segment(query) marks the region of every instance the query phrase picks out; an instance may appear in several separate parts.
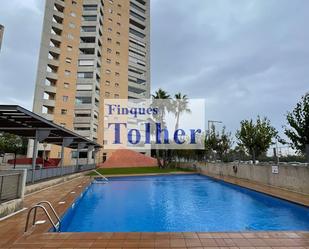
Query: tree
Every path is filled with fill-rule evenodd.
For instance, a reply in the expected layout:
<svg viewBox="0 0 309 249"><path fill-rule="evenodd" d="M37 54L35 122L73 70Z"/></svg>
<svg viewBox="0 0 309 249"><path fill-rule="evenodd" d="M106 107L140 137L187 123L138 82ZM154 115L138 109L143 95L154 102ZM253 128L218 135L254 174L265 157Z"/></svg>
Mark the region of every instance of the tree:
<svg viewBox="0 0 309 249"><path fill-rule="evenodd" d="M211 129L207 134L205 138L205 146L206 154L207 154L209 158L210 156L213 152L214 151L218 154L221 160L225 160L227 154L231 148L231 147L233 143L232 139L231 134L230 132L226 132L226 128L224 126L221 132L216 132L215 127L216 126L212 125Z"/></svg>
<svg viewBox="0 0 309 249"><path fill-rule="evenodd" d="M171 110L171 104L166 103L169 99L170 101L170 96L167 92L160 88L152 96L154 102L153 104L160 110L159 115L155 115L154 118L157 120L155 121L159 121L162 126L165 124L164 117L165 119L165 114ZM162 168L166 167L166 151L163 151L162 153L163 165L160 157L160 153L159 149L156 149L155 152L158 164L159 167ZM160 101L160 100L164 100L165 101Z"/></svg>
<svg viewBox="0 0 309 249"><path fill-rule="evenodd" d="M180 93L176 93L174 99L174 114L176 119L175 128L175 132L179 127L179 120L182 113L190 113L191 111L188 106L189 105L189 101L187 95L183 95Z"/></svg>
<svg viewBox="0 0 309 249"><path fill-rule="evenodd" d="M292 141L291 146L295 149L300 153L304 155L305 155L306 149L306 144L308 147L309 143L309 93L308 93L304 96L303 96L300 102L298 102L296 106L292 112L288 112L287 116L286 116L289 127L285 127L285 133L288 138Z"/></svg>
<svg viewBox="0 0 309 249"><path fill-rule="evenodd" d="M236 133L236 137L238 140L238 145L244 147L251 156L254 164L257 158L264 153L266 153L272 143L272 139L276 137L278 133L275 128L271 126L270 121L266 118L261 119L259 115L255 124L252 119L250 120L245 120L241 121L241 128Z"/></svg>
<svg viewBox="0 0 309 249"><path fill-rule="evenodd" d="M14 153L14 169L16 166L16 157L17 153L25 153L27 147L27 143L26 139L24 139L18 136L12 134L6 133L0 133L0 150L4 152L10 153Z"/></svg>

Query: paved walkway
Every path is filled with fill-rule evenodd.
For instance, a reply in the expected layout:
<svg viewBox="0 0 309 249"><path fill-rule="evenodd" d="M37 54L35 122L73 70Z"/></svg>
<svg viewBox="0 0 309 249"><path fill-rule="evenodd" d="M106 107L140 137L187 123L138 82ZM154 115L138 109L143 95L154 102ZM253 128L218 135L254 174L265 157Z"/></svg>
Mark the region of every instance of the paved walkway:
<svg viewBox="0 0 309 249"><path fill-rule="evenodd" d="M0 248L107 248L132 248L149 248L171 248L180 249L185 248L198 249L202 248L204 249L219 248L228 249L285 249L289 248L298 249L309 249L309 232L271 232L249 233L49 233L47 232L50 227L48 223L38 226L26 234L23 233L27 211L24 211L12 217L0 222ZM89 182L89 177L80 177L69 182L26 196L25 201L25 206L29 207L42 200L50 200L55 207L57 212L62 214ZM63 200L65 204L60 204Z"/></svg>
<svg viewBox="0 0 309 249"><path fill-rule="evenodd" d="M299 193L279 188L277 188L270 186L260 184L256 182L254 182L247 180L229 176L221 176L208 174L205 172L202 173L208 176L234 184L241 186L258 191L264 193L293 202L309 207L309 195Z"/></svg>

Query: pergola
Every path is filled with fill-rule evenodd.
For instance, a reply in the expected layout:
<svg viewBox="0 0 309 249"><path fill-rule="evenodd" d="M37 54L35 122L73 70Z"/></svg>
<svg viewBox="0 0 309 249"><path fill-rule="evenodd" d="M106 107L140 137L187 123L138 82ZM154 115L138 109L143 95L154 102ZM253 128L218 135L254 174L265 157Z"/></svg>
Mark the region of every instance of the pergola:
<svg viewBox="0 0 309 249"><path fill-rule="evenodd" d="M50 144L62 146L61 153L61 160L60 164L63 168L64 147L79 150L86 148L91 151L97 152L102 146L97 143L52 122L24 108L17 105L0 105L0 132L5 132L35 140L34 141L32 163L32 172L34 173L37 156L38 146L38 142L44 142ZM78 154L76 164L78 165L79 152Z"/></svg>

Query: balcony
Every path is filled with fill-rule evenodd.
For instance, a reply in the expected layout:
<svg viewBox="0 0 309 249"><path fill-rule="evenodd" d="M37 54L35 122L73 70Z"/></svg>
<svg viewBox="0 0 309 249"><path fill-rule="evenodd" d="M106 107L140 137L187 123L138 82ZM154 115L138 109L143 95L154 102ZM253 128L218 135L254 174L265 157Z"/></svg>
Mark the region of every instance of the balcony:
<svg viewBox="0 0 309 249"><path fill-rule="evenodd" d="M52 86L44 86L44 91L46 92L55 94L56 92L56 87Z"/></svg>
<svg viewBox="0 0 309 249"><path fill-rule="evenodd" d="M43 106L50 107L55 107L55 100L51 100L43 99L42 104L43 102Z"/></svg>
<svg viewBox="0 0 309 249"><path fill-rule="evenodd" d="M128 84L129 88L135 88L142 91L143 92L147 91L147 85L145 84L140 84L135 82L129 81L128 80Z"/></svg>
<svg viewBox="0 0 309 249"><path fill-rule="evenodd" d="M56 4L62 7L63 8L65 8L65 2L60 0L55 0L55 4Z"/></svg>
<svg viewBox="0 0 309 249"><path fill-rule="evenodd" d="M63 13L56 10L55 11L54 9L52 14L63 19L64 19L64 14Z"/></svg>
<svg viewBox="0 0 309 249"><path fill-rule="evenodd" d="M63 25L59 23L53 21L52 23L52 27L56 28L57 29L62 31L63 29Z"/></svg>
<svg viewBox="0 0 309 249"><path fill-rule="evenodd" d="M50 121L53 121L54 119L54 115L52 114L42 113L41 116L46 119Z"/></svg>
<svg viewBox="0 0 309 249"><path fill-rule="evenodd" d="M61 36L60 36L56 34L51 34L51 40L53 40L57 42L61 43L62 39Z"/></svg>
<svg viewBox="0 0 309 249"><path fill-rule="evenodd" d="M141 99L146 97L146 94L144 93L139 94L129 91L128 94L129 99L130 97L133 98L137 99Z"/></svg>
<svg viewBox="0 0 309 249"><path fill-rule="evenodd" d="M53 52L59 55L60 55L61 51L60 48L50 46L49 49L50 52Z"/></svg>
<svg viewBox="0 0 309 249"><path fill-rule="evenodd" d="M48 65L50 65L54 67L59 67L59 60L52 59L48 59L47 62Z"/></svg>
<svg viewBox="0 0 309 249"><path fill-rule="evenodd" d="M92 119L91 117L76 117L74 118L74 122L75 124L82 123L82 124L85 123L91 123Z"/></svg>
<svg viewBox="0 0 309 249"><path fill-rule="evenodd" d="M142 80L146 80L146 78L145 74L140 74L129 71L128 75L132 77L137 78Z"/></svg>
<svg viewBox="0 0 309 249"><path fill-rule="evenodd" d="M57 73L49 72L46 73L46 78L48 78L54 80L58 80L58 76Z"/></svg>

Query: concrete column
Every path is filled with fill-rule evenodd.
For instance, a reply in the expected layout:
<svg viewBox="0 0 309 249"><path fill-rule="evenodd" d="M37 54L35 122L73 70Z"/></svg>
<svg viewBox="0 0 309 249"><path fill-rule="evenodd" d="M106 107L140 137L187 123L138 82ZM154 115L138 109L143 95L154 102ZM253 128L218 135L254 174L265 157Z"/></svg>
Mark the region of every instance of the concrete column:
<svg viewBox="0 0 309 249"><path fill-rule="evenodd" d="M77 149L77 155L76 164L76 168L78 171L79 161L79 154L81 149L85 148L86 144L84 143L79 143Z"/></svg>
<svg viewBox="0 0 309 249"><path fill-rule="evenodd" d="M37 132L38 133L36 130L36 135L34 141L33 149L32 160L32 183L36 182L35 181L35 170L37 155L38 138Z"/></svg>
<svg viewBox="0 0 309 249"><path fill-rule="evenodd" d="M87 165L89 165L89 159L91 163L92 159L92 153L94 149L94 146L90 146L88 147L87 160Z"/></svg>
<svg viewBox="0 0 309 249"><path fill-rule="evenodd" d="M34 183L35 179L35 169L37 156L37 152L38 142L42 142L43 141L49 136L50 132L49 130L43 130L37 129L39 130L36 130L34 142L33 148L32 163L32 183Z"/></svg>
<svg viewBox="0 0 309 249"><path fill-rule="evenodd" d="M61 159L60 163L61 171L61 176L63 176L63 172L64 160L64 148L69 146L73 141L73 139L71 138L63 138L63 140L61 150Z"/></svg>
<svg viewBox="0 0 309 249"><path fill-rule="evenodd" d="M22 174L20 182L19 191L19 196L22 200L24 197L25 189L26 185L27 171L25 168L23 171L22 169Z"/></svg>

